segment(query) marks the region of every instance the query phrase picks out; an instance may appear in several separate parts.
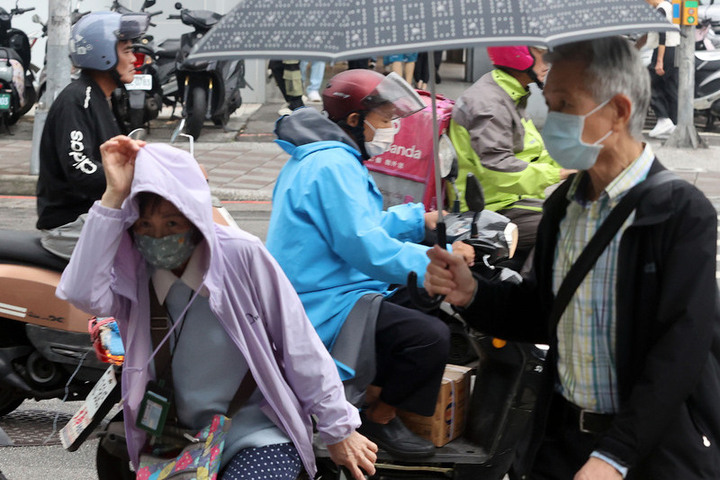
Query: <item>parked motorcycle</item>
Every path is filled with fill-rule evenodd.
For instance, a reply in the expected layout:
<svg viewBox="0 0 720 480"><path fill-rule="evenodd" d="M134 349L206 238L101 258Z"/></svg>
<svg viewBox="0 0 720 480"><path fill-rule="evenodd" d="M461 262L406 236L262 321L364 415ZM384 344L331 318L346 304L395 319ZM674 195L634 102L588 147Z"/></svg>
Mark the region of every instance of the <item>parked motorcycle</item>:
<svg viewBox="0 0 720 480"><path fill-rule="evenodd" d="M181 38L181 45L177 60L176 74L178 85L178 93L183 103L183 118L174 135L184 130L196 139L200 136L204 122L209 119L217 126L226 126L230 116L242 103L240 89L245 87L244 68L244 60L198 61L188 61L188 56L193 46L203 36L223 17L219 14L208 10L186 10L179 1L174 7L181 12L168 18L179 19L186 25L193 27L193 31L183 34Z"/></svg>
<svg viewBox="0 0 720 480"><path fill-rule="evenodd" d="M158 83L162 92L162 101L164 105L173 107L172 115L174 115L176 106L182 101L181 97L179 96L178 83L176 75L176 64L181 45L180 39L168 38L156 45L155 54L155 68L157 72Z"/></svg>
<svg viewBox="0 0 720 480"><path fill-rule="evenodd" d="M19 8L16 0L16 6L8 12L0 6L0 121L10 133L10 126L16 123L23 115L29 111L37 100L37 96L34 86L34 77L31 65L31 46L27 33L12 27L12 20L15 15L19 15L35 9L34 7L26 8Z"/></svg>
<svg viewBox="0 0 720 480"><path fill-rule="evenodd" d="M119 116L129 131L144 127L158 116L163 104L163 95L162 88L155 63L155 49L152 35L146 33L133 43L133 49L135 57L135 75L132 83L125 85L124 92L121 88L116 91L119 96L118 106ZM122 5L118 0L114 0L110 10L123 14L137 13ZM158 15L163 11L145 12L155 4L155 0L145 0L139 13L146 13L150 17ZM156 26L152 22L150 26Z"/></svg>

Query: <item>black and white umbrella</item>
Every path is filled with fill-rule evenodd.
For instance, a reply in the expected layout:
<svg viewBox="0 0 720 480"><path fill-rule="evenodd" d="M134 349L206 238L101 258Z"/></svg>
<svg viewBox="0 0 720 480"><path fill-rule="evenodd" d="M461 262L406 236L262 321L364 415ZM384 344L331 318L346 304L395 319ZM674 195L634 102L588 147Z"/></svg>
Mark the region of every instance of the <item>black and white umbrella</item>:
<svg viewBox="0 0 720 480"><path fill-rule="evenodd" d="M544 45L551 48L555 45L604 36L674 29L643 0L241 0L214 28L199 41L190 57L195 59L248 58L265 58L337 61L343 59L371 57L401 52L415 52L499 45Z"/></svg>
<svg viewBox="0 0 720 480"><path fill-rule="evenodd" d="M504 45L534 45L552 47L565 43L606 36L677 29L660 16L643 0L241 0L194 47L189 58L197 61L242 58L317 60L329 61L373 57L401 52L405 53ZM441 199L441 178L438 158L435 83L434 75L430 75L431 108L433 113L436 198ZM439 207L439 243L444 246L444 221ZM428 55L430 72L434 71L434 55Z"/></svg>

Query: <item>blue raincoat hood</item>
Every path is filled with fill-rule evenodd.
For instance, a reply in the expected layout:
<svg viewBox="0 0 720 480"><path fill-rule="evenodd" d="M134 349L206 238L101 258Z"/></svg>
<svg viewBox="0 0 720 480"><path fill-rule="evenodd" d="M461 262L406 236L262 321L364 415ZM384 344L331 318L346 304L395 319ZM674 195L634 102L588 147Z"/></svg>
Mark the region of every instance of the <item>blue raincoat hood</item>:
<svg viewBox="0 0 720 480"><path fill-rule="evenodd" d="M278 138L277 143L286 151L291 154L294 148L317 142L335 141L343 143L360 152L357 144L341 127L313 108L306 107L295 110L291 115L282 117L276 122L275 133Z"/></svg>

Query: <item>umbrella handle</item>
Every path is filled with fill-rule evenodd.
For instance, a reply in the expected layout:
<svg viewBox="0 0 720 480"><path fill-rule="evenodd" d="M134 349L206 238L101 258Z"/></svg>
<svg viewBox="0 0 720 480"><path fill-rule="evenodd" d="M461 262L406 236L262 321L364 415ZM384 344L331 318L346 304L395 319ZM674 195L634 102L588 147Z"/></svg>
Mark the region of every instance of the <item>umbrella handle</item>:
<svg viewBox="0 0 720 480"><path fill-rule="evenodd" d="M436 310L445 299L445 295L439 295L432 297L424 293L421 293L417 285L418 277L416 271L411 271L408 275L408 279L407 283L409 296L413 304L421 310L426 312ZM436 228L437 232L437 240L440 247L444 249L446 248L446 225L442 219L438 223Z"/></svg>
<svg viewBox="0 0 720 480"><path fill-rule="evenodd" d="M411 271L408 275L407 288L408 286L408 293L413 304L419 309L426 312L432 311L437 309L445 298L444 294L433 297L421 292L417 285L418 277L416 271Z"/></svg>

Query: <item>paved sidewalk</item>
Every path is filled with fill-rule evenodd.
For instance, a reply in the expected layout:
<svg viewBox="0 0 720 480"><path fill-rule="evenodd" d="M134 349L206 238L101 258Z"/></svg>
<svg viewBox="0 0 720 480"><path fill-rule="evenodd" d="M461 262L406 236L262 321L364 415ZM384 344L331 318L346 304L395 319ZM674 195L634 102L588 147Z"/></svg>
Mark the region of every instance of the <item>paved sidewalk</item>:
<svg viewBox="0 0 720 480"><path fill-rule="evenodd" d="M208 170L210 184L215 196L222 200L247 200L270 201L277 174L289 157L274 142L273 129L282 100L274 85L268 85L270 102L262 105L244 105L234 116L230 131L225 132L208 127L195 145L195 156ZM656 154L666 166L698 186L720 210L720 135L712 133L701 133L711 147L706 149L666 149L656 140L649 140ZM14 137L0 131L0 195L34 195L37 177L29 174L32 125L32 118L23 118L20 123L25 123ZM449 98L457 98L470 84L462 81L462 65L442 63L441 70L443 80L437 91ZM173 117L163 118L157 120L150 133L150 141L166 141L179 120ZM329 75L343 66L337 65L325 75ZM307 104L315 108L320 108L320 104ZM178 144L182 148L187 148L187 144Z"/></svg>
<svg viewBox="0 0 720 480"><path fill-rule="evenodd" d="M223 200L246 200L267 201L271 200L272 191L278 174L289 156L273 142L243 141L236 141L229 143L195 143L195 154L199 162L203 164L208 171L210 183L214 195ZM666 166L696 185L720 208L720 146L712 146L707 149L671 149L662 147L657 141L650 141L656 154ZM34 195L37 177L28 173L31 147L31 140L16 140L0 137L0 195Z"/></svg>

